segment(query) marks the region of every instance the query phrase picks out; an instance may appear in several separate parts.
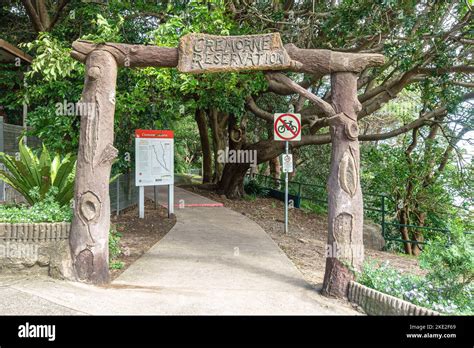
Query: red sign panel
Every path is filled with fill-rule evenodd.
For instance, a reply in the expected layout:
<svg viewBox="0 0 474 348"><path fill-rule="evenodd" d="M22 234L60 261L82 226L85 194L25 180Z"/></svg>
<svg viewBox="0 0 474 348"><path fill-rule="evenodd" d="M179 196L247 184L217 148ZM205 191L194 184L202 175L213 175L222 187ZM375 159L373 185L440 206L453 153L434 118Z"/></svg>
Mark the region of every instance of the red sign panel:
<svg viewBox="0 0 474 348"><path fill-rule="evenodd" d="M137 129L135 132L135 137L138 138L166 138L170 139L174 138L174 132L171 130L147 130Z"/></svg>

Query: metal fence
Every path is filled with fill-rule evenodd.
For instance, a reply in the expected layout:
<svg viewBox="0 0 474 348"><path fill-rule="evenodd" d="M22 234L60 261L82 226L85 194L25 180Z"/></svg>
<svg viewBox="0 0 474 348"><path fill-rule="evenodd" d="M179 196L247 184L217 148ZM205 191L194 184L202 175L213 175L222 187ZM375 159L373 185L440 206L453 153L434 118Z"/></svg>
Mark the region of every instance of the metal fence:
<svg viewBox="0 0 474 348"><path fill-rule="evenodd" d="M19 152L19 141L25 130L23 126L4 123L4 118L0 115L0 151L14 156L15 154ZM23 202L24 198L15 190L7 184L0 180L0 201L11 202ZM27 137L26 140L27 145L32 148L39 148L41 145L41 141L35 137ZM0 163L0 169L4 170L6 168Z"/></svg>
<svg viewBox="0 0 474 348"><path fill-rule="evenodd" d="M388 203L395 203L386 195L382 194L364 193L364 215L377 223L381 225L382 236L386 241L415 244L425 244L426 242L411 240L405 240L401 238L399 230L404 227L410 230L421 230L436 233L442 233L447 234L448 240L450 240L450 231L447 229L427 227L428 226L405 225L400 223L394 219L394 214L387 210ZM327 209L328 200L328 196L326 187L322 185L308 184L295 181L289 181L289 199L293 199L294 207L299 208L305 202L316 204L324 209ZM284 196L284 180L260 174L254 174L246 176L246 182L252 179L261 187L268 190L270 196L280 199Z"/></svg>
<svg viewBox="0 0 474 348"><path fill-rule="evenodd" d="M111 213L120 214L120 211L134 205L138 203L138 188L135 184L135 177L134 172L122 174L115 179L109 186L110 203Z"/></svg>

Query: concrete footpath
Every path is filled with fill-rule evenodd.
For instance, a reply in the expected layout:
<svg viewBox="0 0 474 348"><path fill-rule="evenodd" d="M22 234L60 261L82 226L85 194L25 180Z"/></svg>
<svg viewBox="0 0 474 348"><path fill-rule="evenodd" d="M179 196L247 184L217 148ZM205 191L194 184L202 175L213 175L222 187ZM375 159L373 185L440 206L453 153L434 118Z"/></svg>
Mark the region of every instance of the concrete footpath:
<svg viewBox="0 0 474 348"><path fill-rule="evenodd" d="M221 206L206 198L176 187L175 196L177 223L169 233L107 287L101 287L37 277L0 277L0 315L25 314L113 314L220 315L273 315L300 314L328 315L337 314L354 315L358 313L348 306L322 297L304 281L301 274L268 235L255 223L241 214ZM160 189L159 202L165 204L167 200L166 191ZM148 197L153 198L153 190L145 192Z"/></svg>

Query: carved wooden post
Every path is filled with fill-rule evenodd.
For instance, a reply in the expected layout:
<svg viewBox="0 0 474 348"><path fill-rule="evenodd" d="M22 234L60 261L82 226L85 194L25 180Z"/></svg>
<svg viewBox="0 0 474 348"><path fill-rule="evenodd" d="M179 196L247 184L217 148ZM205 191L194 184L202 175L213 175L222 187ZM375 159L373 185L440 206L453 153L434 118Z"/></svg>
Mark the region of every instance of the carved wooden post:
<svg viewBox="0 0 474 348"><path fill-rule="evenodd" d="M70 238L70 244L72 253L74 272L77 280L89 282L96 284L102 284L109 281L108 256L108 237L110 224L109 180L112 161L117 155L117 151L113 146L114 130L115 93L117 70L117 64L113 55L107 51L96 50L87 55L85 84L81 100L81 120L80 139L77 164L74 203L74 214Z"/></svg>
<svg viewBox="0 0 474 348"><path fill-rule="evenodd" d="M363 203L360 182L360 167L357 116L361 106L357 98L357 75L350 72L338 72L331 75L332 92L332 104L337 114L329 119L332 147L330 175L328 182L329 199L328 204L328 249L329 253L326 262L326 268L322 293L332 296L341 297L346 296L348 284L354 278L351 269L359 269L363 261Z"/></svg>

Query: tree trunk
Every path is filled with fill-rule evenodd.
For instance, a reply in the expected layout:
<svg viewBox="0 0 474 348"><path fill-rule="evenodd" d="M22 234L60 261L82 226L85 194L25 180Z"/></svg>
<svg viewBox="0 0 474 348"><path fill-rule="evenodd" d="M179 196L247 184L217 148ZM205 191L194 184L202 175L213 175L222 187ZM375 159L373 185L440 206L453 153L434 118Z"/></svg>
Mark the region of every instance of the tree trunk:
<svg viewBox="0 0 474 348"><path fill-rule="evenodd" d="M250 167L249 163L226 163L224 168L222 177L218 185L218 189L219 193L224 194L227 198L232 199L242 198L244 194L243 182L244 182L245 175Z"/></svg>
<svg viewBox="0 0 474 348"><path fill-rule="evenodd" d="M280 189L281 187L281 182L278 180L281 179L281 170L279 154L273 158L271 158L268 162L268 174L265 174L270 176L274 179L273 184L275 189ZM267 134L267 139L273 139L273 133L274 131L272 122L266 122ZM273 112L273 107L272 110Z"/></svg>
<svg viewBox="0 0 474 348"><path fill-rule="evenodd" d="M413 234L413 239L418 242L424 242L424 238L423 231L422 229L415 229L415 230ZM412 247L412 253L414 256L418 256L422 252L422 248L420 244L418 244L414 243ZM425 222L427 214L423 212L422 212L418 214L418 226L424 227L425 223Z"/></svg>
<svg viewBox="0 0 474 348"><path fill-rule="evenodd" d="M360 182L360 169L357 116L361 106L357 98L357 76L352 73L335 73L331 75L332 93L332 103L337 114L329 119L332 144L330 176L328 182L328 251L325 274L322 292L324 295L333 296L341 298L346 296L349 283L354 277L353 270L359 270L363 260L363 203Z"/></svg>
<svg viewBox="0 0 474 348"><path fill-rule="evenodd" d="M249 163L239 164L229 163L224 167L224 172L218 186L219 192L233 198L240 198L243 194L243 190L239 188L249 167L250 167ZM266 162L282 154L284 150L284 142L278 142L271 140L264 140L244 146L243 149L251 151L255 149L257 156L257 164Z"/></svg>
<svg viewBox="0 0 474 348"><path fill-rule="evenodd" d="M221 194L225 194L227 198L233 199L242 198L244 194L244 179L247 172L250 167L250 163L225 163L222 176L218 184L218 189ZM246 125L247 121L246 117L243 116L239 126L237 119L234 114L229 114L228 119L229 149L237 151L245 147L246 137Z"/></svg>
<svg viewBox="0 0 474 348"><path fill-rule="evenodd" d="M409 208L405 207L401 209L400 210L398 216L399 216L399 220L401 225L408 225L409 223L408 213L408 209ZM409 232L408 227L404 226L400 226L400 232L402 236L402 239L407 241L410 240ZM404 245L405 254L412 255L412 247L411 243L405 242Z"/></svg>
<svg viewBox="0 0 474 348"><path fill-rule="evenodd" d="M270 165L270 175L275 179L281 179L281 168L280 163L279 156L277 156L269 161Z"/></svg>
<svg viewBox="0 0 474 348"><path fill-rule="evenodd" d="M224 163L219 163L219 151L225 151L228 115L221 113L216 109L214 108L209 111L211 129L212 133L213 142L214 158L214 171L213 182L218 183L222 176L224 167Z"/></svg>
<svg viewBox="0 0 474 348"><path fill-rule="evenodd" d="M117 155L117 150L113 147L114 129L115 90L116 85L117 65L113 55L105 51L98 50L89 54L86 64L86 71L85 84L81 100L82 108L80 136L76 174L74 204L74 214L70 237L70 242L75 276L77 280L99 284L103 284L109 282L108 243L110 223L109 181L112 162Z"/></svg>
<svg viewBox="0 0 474 348"><path fill-rule="evenodd" d="M399 212L399 220L401 225L410 225L410 208L409 210L410 203L413 199L413 195L414 183L417 177L416 173L412 173L413 169L413 161L411 155L418 143L418 133L419 127L412 129L412 140L409 145L405 151L405 158L407 162L410 173L408 178L405 192L405 196L403 200L403 206ZM404 226L400 226L400 230L402 237L402 239L407 241L411 239L410 234L408 227ZM413 251L411 243L405 242L404 245L405 252L409 255L412 255Z"/></svg>
<svg viewBox="0 0 474 348"><path fill-rule="evenodd" d="M211 149L209 139L208 130L205 111L201 109L197 109L195 113L195 118L198 126L200 138L202 154L203 168L203 173L202 183L210 183L212 178Z"/></svg>
<svg viewBox="0 0 474 348"><path fill-rule="evenodd" d="M279 181L281 178L281 170L279 156L277 156L269 161L270 174L274 181L275 188L280 189L281 187L281 181Z"/></svg>

